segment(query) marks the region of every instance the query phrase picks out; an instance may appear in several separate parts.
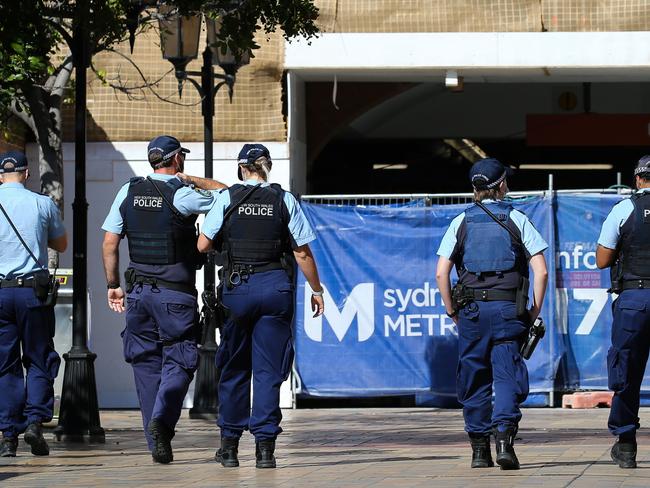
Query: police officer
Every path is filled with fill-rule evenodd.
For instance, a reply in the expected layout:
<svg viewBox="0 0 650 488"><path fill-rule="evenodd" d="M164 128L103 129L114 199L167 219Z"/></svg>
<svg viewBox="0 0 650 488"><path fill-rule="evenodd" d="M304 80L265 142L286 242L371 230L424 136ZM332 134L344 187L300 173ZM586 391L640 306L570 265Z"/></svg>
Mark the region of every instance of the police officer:
<svg viewBox="0 0 650 488"><path fill-rule="evenodd" d="M639 417L640 389L647 363L650 343L650 156L645 156L639 160L634 173L637 192L615 205L603 223L596 253L597 265L600 269L612 267L612 291L619 294L613 305L612 344L607 357L609 387L614 393L608 423L609 431L619 439L611 448L611 458L622 468L636 468L636 455L637 451L636 432L639 427Z"/></svg>
<svg viewBox="0 0 650 488"><path fill-rule="evenodd" d="M103 257L108 289L108 305L115 312L125 311L124 296L119 277L119 242L125 235L128 240L130 263L126 273L126 326L122 334L125 360L132 365L148 445L155 463L170 463L173 459L171 443L186 393L196 368L198 315L195 284L195 275L201 264L200 254L196 250L197 235L195 224L198 213L207 213L216 199L213 192L191 188L173 175L184 170L185 154L190 151L182 147L176 138L165 135L154 138L148 145L148 159L154 171L146 177L134 177L120 189L102 227L106 231L103 246ZM213 181L213 189L226 186Z"/></svg>
<svg viewBox="0 0 650 488"><path fill-rule="evenodd" d="M221 369L218 391L220 402L218 425L221 429L221 446L214 457L225 467L238 467L238 442L244 430L250 429L256 440L256 468L274 468L276 464L274 453L276 436L283 430L279 426L282 416L279 406L280 385L289 375L293 358L293 350L291 325L294 309L293 265L295 257L312 290L311 304L316 317L324 312L323 293L314 259L308 244L316 237L294 196L277 185L267 183L272 164L268 149L260 144L245 144L239 155L238 176L244 182L219 193L215 205L207 215L198 243L199 250L205 252L214 247L219 250L224 265L220 274L223 283L222 302L227 311L227 320L222 330L220 346L216 356L217 367ZM251 373L253 377L253 395L252 414L250 408L250 389Z"/></svg>
<svg viewBox="0 0 650 488"><path fill-rule="evenodd" d="M12 457L16 455L19 434L24 431L24 441L29 444L33 455L49 455L49 447L42 434L42 423L52 420L54 399L53 384L58 372L60 359L54 348L55 319L53 306L46 304L40 291L44 285L47 293L49 275L47 271L48 247L62 253L67 248L67 238L59 210L50 198L27 190L24 185L29 176L27 159L23 153L12 151L0 155L0 243L0 351L0 428L3 437L0 446L0 457ZM26 371L26 382L23 375L23 365Z"/></svg>
<svg viewBox="0 0 650 488"><path fill-rule="evenodd" d="M457 325L459 341L459 362L457 376L457 391L473 453L471 467L476 468L493 466L490 445L491 431L496 439L496 461L502 469L519 469L519 464L512 444L522 415L519 406L527 397L529 388L527 370L519 351L520 343L529 326L540 313L547 285L547 271L543 252L548 246L525 215L502 200L508 190L506 178L512 171L495 159L487 158L474 163L469 174L476 202L481 202L512 234L497 222L476 203L452 220L438 249L437 282L448 314ZM517 314L517 299L528 295L529 263L534 272L534 297L532 310L526 310L526 302L519 303L521 312ZM459 279L456 292L463 294L459 304L451 299L450 272L455 264ZM494 407L491 401L494 388Z"/></svg>

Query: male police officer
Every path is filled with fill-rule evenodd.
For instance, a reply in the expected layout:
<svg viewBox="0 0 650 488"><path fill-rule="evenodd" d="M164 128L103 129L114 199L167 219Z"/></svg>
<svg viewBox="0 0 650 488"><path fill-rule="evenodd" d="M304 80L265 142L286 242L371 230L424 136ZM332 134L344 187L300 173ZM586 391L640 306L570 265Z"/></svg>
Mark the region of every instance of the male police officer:
<svg viewBox="0 0 650 488"><path fill-rule="evenodd" d="M476 202L481 202L495 217L490 216L478 203L471 206L453 220L444 236L438 251L437 282L448 314L458 326L459 346L459 362L457 382L458 399L463 405L465 424L473 451L472 468L493 466L490 448L490 432L494 433L496 439L497 463L504 469L519 469L519 463L512 444L522 415L519 406L528 395L528 373L519 352L519 344L529 325L540 313L546 289L547 271L543 252L548 246L526 216L502 200L508 191L506 177L511 171L495 159L484 159L471 166L470 175ZM534 272L534 298L532 310L526 310L527 284L529 262ZM452 300L449 276L454 263L459 276L458 293L460 305ZM495 401L492 407L492 385L494 385Z"/></svg>
<svg viewBox="0 0 650 488"><path fill-rule="evenodd" d="M636 440L636 431L639 427L638 416L641 386L650 348L650 156L644 156L638 163L634 173L637 192L615 205L603 224L596 253L597 265L600 269L612 267L612 291L619 294L613 305L612 343L607 359L609 387L614 393L608 424L610 432L619 438L611 450L611 457L622 468L635 468L637 447Z"/></svg>
<svg viewBox="0 0 650 488"><path fill-rule="evenodd" d="M238 175L244 182L219 193L215 205L207 216L197 245L204 253L214 246L220 250L224 266L221 275L224 286L221 300L228 314L216 360L221 373L218 389L220 402L218 424L221 429L221 447L214 457L225 467L238 467L238 443L243 431L249 428L256 439L256 468L276 468L274 453L276 436L283 430L279 426L282 416L279 406L280 385L288 378L293 358L293 351L291 326L294 303L293 265L295 257L312 290L311 304L316 316L323 313L323 292L314 260L308 244L316 237L294 196L275 184L269 185L268 178L272 163L268 149L260 144L245 144L240 153ZM253 405L250 411L250 389L251 373L253 377Z"/></svg>
<svg viewBox="0 0 650 488"><path fill-rule="evenodd" d="M0 202L2 214L0 218L0 318L0 427L3 435L0 447L0 457L12 457L16 455L19 434L24 431L24 440L29 444L33 455L49 455L49 447L42 434L42 423L52 420L54 399L53 383L58 371L60 359L54 348L55 319L53 306L46 304L39 289L49 281L47 269L48 247L62 253L67 248L67 238L58 208L48 197L27 190L24 185L29 176L28 163L24 153L8 152L0 155ZM23 365L27 373L26 383L23 376Z"/></svg>
<svg viewBox="0 0 650 488"><path fill-rule="evenodd" d="M174 136L158 136L148 145L148 159L155 172L144 178L133 178L119 190L102 228L106 231L103 246L103 255L108 291L108 306L116 312L124 311L124 296L119 277L119 242L126 234L131 262L125 274L127 297L126 327L122 333L125 360L132 365L148 444L155 462L168 463L173 460L171 442L186 393L196 368L197 358L196 344L198 317L195 283L196 270L200 267L200 256L196 249L197 234L195 228L196 214L208 212L215 200L211 191L197 190L185 185L173 175L183 171L186 150ZM224 188L224 184L213 182L213 188Z"/></svg>

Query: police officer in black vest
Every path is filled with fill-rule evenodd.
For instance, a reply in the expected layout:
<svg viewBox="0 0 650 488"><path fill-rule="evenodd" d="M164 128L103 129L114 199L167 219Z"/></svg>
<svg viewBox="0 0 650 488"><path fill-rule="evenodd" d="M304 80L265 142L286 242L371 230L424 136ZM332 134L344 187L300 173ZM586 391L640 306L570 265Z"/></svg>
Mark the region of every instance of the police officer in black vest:
<svg viewBox="0 0 650 488"><path fill-rule="evenodd" d="M291 325L294 311L294 264L296 259L312 290L311 304L316 316L323 313L323 293L316 266L308 243L315 239L314 233L294 196L277 185L267 183L272 164L268 149L260 144L245 144L239 155L239 177L243 182L220 193L214 206L207 216L197 245L204 253L213 247L220 251L223 267L220 273L223 305L227 310L227 319L221 334L221 342L216 359L221 374L218 389L220 404L218 424L221 429L221 447L214 457L225 467L238 467L238 443L243 431L249 429L256 439L256 468L273 468L277 465L274 455L276 437L282 430L279 426L282 416L279 406L280 387L290 374L293 358L293 349ZM251 374L253 378L253 399L251 412L250 386Z"/></svg>
<svg viewBox="0 0 650 488"><path fill-rule="evenodd" d="M126 273L126 327L122 333L125 360L132 365L147 440L154 462L168 463L173 460L171 442L185 396L197 365L198 315L195 284L195 276L203 261L196 248L197 238L195 224L198 213L207 213L215 202L215 194L185 185L175 174L183 171L186 150L174 136L159 136L151 141L148 147L148 159L154 171L146 177L135 177L121 188L102 227L106 232L103 245L103 255L108 291L108 305L114 311L121 312L125 310L124 296L119 277L119 242L125 235L128 240L130 263ZM224 188L223 184L213 181L212 188Z"/></svg>
<svg viewBox="0 0 650 488"><path fill-rule="evenodd" d="M601 269L611 267L612 285L610 291L619 294L613 305L612 343L607 358L609 388L614 391L608 424L610 432L619 438L611 450L611 458L622 468L635 468L637 451L636 432L640 426L639 421L640 390L650 349L650 156L644 156L638 163L634 173L637 192L615 205L603 224L596 253L597 265Z"/></svg>

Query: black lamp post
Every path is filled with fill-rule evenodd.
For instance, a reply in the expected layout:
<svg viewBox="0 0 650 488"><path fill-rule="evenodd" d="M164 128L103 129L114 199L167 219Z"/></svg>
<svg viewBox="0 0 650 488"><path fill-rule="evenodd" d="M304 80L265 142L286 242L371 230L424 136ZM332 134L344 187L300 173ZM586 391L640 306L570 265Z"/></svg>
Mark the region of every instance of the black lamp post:
<svg viewBox="0 0 650 488"><path fill-rule="evenodd" d="M206 178L213 178L213 131L214 99L219 89L224 85L228 86L231 101L237 69L250 61L247 52L238 58L228 50L222 51L216 46L219 24L213 19L205 18L207 29L207 44L203 54L203 64L200 72L186 71L187 64L197 57L201 22L201 16L185 17L173 13L172 8L161 6L161 13L169 13L160 21L161 39L163 58L168 60L174 65L180 96L184 81L189 81L198 91L202 101L202 114L204 121L204 173ZM215 264L214 255L210 253L204 269L204 291L202 295L204 306L202 310L204 327L201 343L199 347L199 359L195 387L193 407L190 411L190 418L215 418L218 409L217 386L219 373L215 367L217 315L205 303L214 303L215 285ZM214 74L213 64L219 65L225 74ZM190 76L200 77L200 84Z"/></svg>
<svg viewBox="0 0 650 488"><path fill-rule="evenodd" d="M75 70L75 195L73 203L73 266L74 272L73 295L73 338L71 350L63 355L65 362L65 369L58 425L54 431L58 440L81 442L88 440L92 442L105 442L105 433L100 423L94 367L95 354L88 349L87 321L88 317L87 302L87 225L86 174L86 71L90 63L89 41L89 25L92 19L89 15L91 6L89 0L80 0L76 5L76 11L73 20L73 34L70 46Z"/></svg>

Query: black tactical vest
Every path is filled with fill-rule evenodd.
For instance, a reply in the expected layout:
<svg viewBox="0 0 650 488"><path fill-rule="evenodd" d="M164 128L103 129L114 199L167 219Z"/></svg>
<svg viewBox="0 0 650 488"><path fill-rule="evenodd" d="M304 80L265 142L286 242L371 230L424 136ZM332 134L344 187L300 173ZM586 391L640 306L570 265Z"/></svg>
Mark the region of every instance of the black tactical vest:
<svg viewBox="0 0 650 488"><path fill-rule="evenodd" d="M262 187L258 187L242 202L245 195L251 190L251 186L237 184L229 188L231 202L225 211L226 213L233 207L235 208L223 224L217 238L218 245L228 254L228 258L232 264L245 264L259 266L275 263L280 263L283 255L291 251L291 237L288 229L289 213L284 200L284 191L278 184Z"/></svg>
<svg viewBox="0 0 650 488"><path fill-rule="evenodd" d="M479 289L488 289L511 290L518 288L522 276L528 278L529 274L527 256L521 240L517 241L502 227L477 205L473 205L465 211L465 217L459 228L457 235L458 245L458 253L454 258L460 283L470 288ZM507 226L517 235L522 234L510 217L511 206L503 202L488 203L488 208Z"/></svg>
<svg viewBox="0 0 650 488"><path fill-rule="evenodd" d="M184 185L176 177L166 181L154 180L157 190L152 182L142 177L131 178L127 196L119 209L123 218L123 234L127 236L131 263L130 266L147 276L157 277L168 281L194 283L199 256L197 250L196 215L184 216L173 206L174 194Z"/></svg>
<svg viewBox="0 0 650 488"><path fill-rule="evenodd" d="M636 193L630 198L634 206L634 210L629 217L621 227L621 235L619 243L620 249L618 257L622 265L623 280L627 280L650 279L650 192L645 191Z"/></svg>

